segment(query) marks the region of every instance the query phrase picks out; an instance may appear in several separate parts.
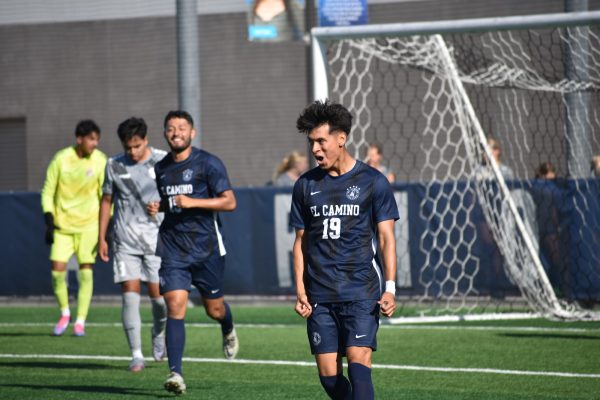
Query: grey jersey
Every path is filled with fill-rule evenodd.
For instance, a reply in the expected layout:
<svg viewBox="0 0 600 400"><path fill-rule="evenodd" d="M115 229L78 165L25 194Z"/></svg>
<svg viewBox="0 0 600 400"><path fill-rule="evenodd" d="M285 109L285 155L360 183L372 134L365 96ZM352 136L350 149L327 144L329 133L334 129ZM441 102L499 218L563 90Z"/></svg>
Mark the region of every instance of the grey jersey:
<svg viewBox="0 0 600 400"><path fill-rule="evenodd" d="M151 148L151 156L145 161L138 163L133 163L129 157L122 153L109 159L106 166L105 178L103 186L103 194L112 196L115 207L114 212L114 247L115 251L131 254L155 254L156 244L159 227L163 219L163 214L159 213L154 217L150 217L146 211L146 207L149 202L160 200L155 180L154 165L168 153L162 150Z"/></svg>

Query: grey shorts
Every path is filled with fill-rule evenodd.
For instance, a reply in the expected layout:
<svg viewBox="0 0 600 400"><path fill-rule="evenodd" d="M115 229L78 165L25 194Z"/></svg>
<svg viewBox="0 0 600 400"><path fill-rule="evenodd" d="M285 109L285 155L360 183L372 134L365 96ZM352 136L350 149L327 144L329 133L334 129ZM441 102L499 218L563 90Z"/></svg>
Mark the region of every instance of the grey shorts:
<svg viewBox="0 0 600 400"><path fill-rule="evenodd" d="M114 282L116 283L120 283L131 280L140 280L144 282L159 283L159 278L158 271L160 267L161 261L160 257L153 255L134 255L121 252L117 252L114 256L113 262Z"/></svg>

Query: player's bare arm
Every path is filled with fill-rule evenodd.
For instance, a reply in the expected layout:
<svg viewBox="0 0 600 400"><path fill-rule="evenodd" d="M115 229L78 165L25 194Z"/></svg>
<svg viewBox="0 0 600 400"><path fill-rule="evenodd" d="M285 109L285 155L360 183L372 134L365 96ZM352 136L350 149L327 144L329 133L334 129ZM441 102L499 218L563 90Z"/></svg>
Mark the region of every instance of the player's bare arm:
<svg viewBox="0 0 600 400"><path fill-rule="evenodd" d="M175 206L181 208L199 208L216 211L233 211L236 207L236 199L233 190L227 190L217 195L219 196L212 198L204 198L198 199L189 197L185 195L178 195L173 198Z"/></svg>
<svg viewBox="0 0 600 400"><path fill-rule="evenodd" d="M378 231L378 239L381 253L383 256L384 276L386 282L391 281L395 281L396 271L396 248L394 232L394 220L387 220L378 223L377 227ZM381 313L387 317L391 317L396 309L395 298L395 294L385 290L379 302L381 309Z"/></svg>
<svg viewBox="0 0 600 400"><path fill-rule="evenodd" d="M303 251L304 229L296 229L296 235L293 247L293 259L294 271L296 286L297 299L295 307L295 311L303 318L308 318L312 312L312 308L307 297L304 284L304 255Z"/></svg>
<svg viewBox="0 0 600 400"><path fill-rule="evenodd" d="M98 254L101 259L105 262L109 262L109 246L106 237L108 227L111 215L112 200L112 196L106 194L101 197L99 216L99 227L98 250Z"/></svg>

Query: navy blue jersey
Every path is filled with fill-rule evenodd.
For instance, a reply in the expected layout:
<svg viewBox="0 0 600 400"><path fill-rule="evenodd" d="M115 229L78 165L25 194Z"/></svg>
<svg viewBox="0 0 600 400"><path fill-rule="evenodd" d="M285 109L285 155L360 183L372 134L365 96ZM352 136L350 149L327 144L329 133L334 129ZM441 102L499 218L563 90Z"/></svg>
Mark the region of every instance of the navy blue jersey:
<svg viewBox="0 0 600 400"><path fill-rule="evenodd" d="M380 268L376 252L376 231L378 223L387 220L397 220L399 215L393 192L387 178L375 169L358 160L352 170L340 176L332 176L320 168L315 168L302 175L294 186L291 213L291 225L297 229L304 229L306 247L304 251L305 271L305 286L309 300L313 302L336 302L375 299L380 299L382 282Z"/></svg>
<svg viewBox="0 0 600 400"><path fill-rule="evenodd" d="M192 198L212 198L231 188L225 167L219 158L203 150L192 148L192 152L186 160L179 162L174 161L171 152L155 165L156 182L161 199L161 207L165 212L165 217L160 227L156 254L166 259L182 261L201 261L215 254L225 255L225 251L219 229L218 212L197 208L184 209L174 206L174 197L178 195L185 195Z"/></svg>

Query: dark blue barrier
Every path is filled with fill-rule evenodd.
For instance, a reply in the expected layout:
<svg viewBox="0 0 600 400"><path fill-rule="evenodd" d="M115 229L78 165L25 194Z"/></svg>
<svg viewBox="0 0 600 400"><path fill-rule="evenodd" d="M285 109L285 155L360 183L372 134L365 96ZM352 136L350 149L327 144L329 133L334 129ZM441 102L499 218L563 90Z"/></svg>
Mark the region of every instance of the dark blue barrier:
<svg viewBox="0 0 600 400"><path fill-rule="evenodd" d="M0 259L0 296L25 296L52 295L49 254L50 248L44 241L45 227L39 193L0 193L0 240L3 255ZM113 284L112 265L105 263L98 259L94 272L95 286L95 293L102 294L119 293L118 288ZM72 275L69 283L77 282Z"/></svg>
<svg viewBox="0 0 600 400"><path fill-rule="evenodd" d="M434 281L428 289L429 295L448 294L456 289L463 290L471 283L480 295L496 295L515 294L517 290L504 273L501 258L484 220L476 198L471 195L459 197L451 194L455 187L463 188L468 182L454 182L430 187L428 193L435 201L421 203L427 192L422 184L398 184L394 187L404 225L398 230L399 284L402 294L420 295L425 289L422 282ZM563 296L581 299L600 299L600 189L597 181L534 181L524 184L535 204L541 260L553 285ZM225 289L227 293L273 295L294 294L291 255L294 233L289 227L289 209L291 201L291 189L266 187L262 188L239 188L235 190L238 207L233 213L221 213L222 230L227 252L226 262ZM51 295L49 248L43 241L44 227L39 193L0 194L0 237L3 253L0 263L0 296ZM119 287L112 282L112 268L110 263L97 262L94 273L96 294L119 294ZM445 282L446 269L434 267L440 263L452 267L452 259L464 259L467 254L472 255L465 268L466 279L459 279L456 287ZM446 213L446 217L427 218L431 213L455 207L459 203L470 206L470 211L456 214ZM458 235L448 229L455 225L463 226L466 219L472 223ZM434 244L452 242L451 250L439 251ZM477 267L480 272L468 278Z"/></svg>

